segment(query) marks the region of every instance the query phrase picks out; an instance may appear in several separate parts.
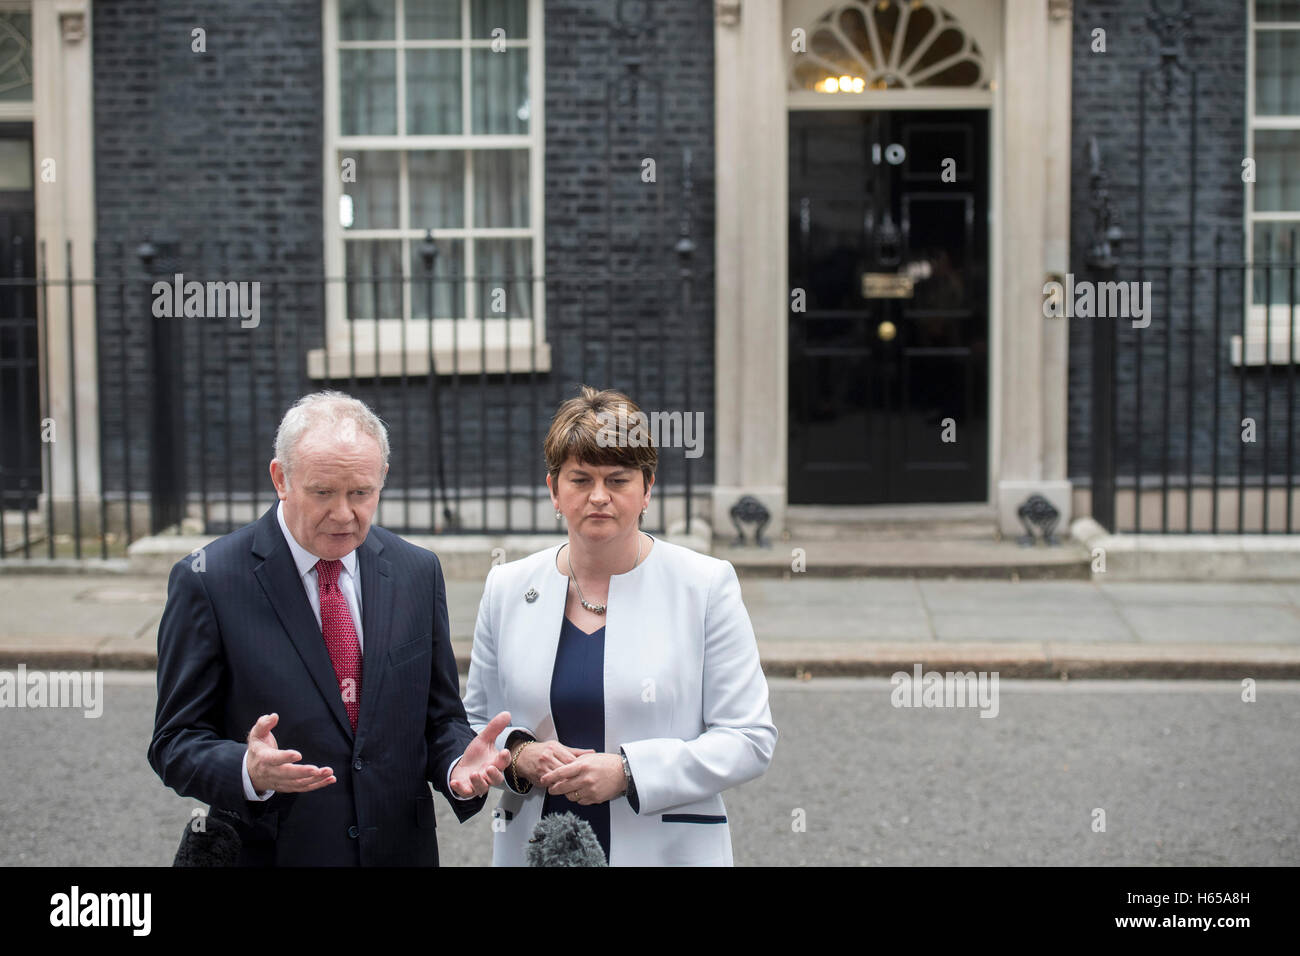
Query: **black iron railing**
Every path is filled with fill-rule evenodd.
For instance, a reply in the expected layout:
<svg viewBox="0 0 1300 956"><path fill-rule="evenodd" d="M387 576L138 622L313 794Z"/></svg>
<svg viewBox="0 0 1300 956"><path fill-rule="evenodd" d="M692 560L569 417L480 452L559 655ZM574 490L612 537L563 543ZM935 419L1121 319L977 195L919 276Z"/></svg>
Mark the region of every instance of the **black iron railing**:
<svg viewBox="0 0 1300 956"><path fill-rule="evenodd" d="M1300 464L1296 439L1298 408L1295 381L1300 346L1295 233L1287 233L1288 259L1273 258L1267 246L1252 261L1223 255L1225 236L1213 236L1215 257L1194 261L1171 256L1130 262L1117 269L1093 271L1099 281L1150 282L1152 308L1149 325L1136 328L1128 317L1092 318L1093 452L1091 489L1093 518L1113 532L1295 533ZM1263 301L1255 303L1254 290L1263 288Z"/></svg>
<svg viewBox="0 0 1300 956"><path fill-rule="evenodd" d="M267 471L279 418L297 396L322 389L341 389L367 402L388 425L392 457L377 522L403 534L559 532L544 483L543 438L556 406L583 384L622 389L650 413L702 413L701 394L713 361L706 298L694 292L693 245L679 243L676 273L580 275L442 275L428 238L409 274L337 278L295 272L293 255L231 248L179 250L164 243L100 243L95 255L102 274L90 280L50 274L39 256L34 275L0 278L0 412L6 429L0 456L5 521L0 526L0 554L6 558L113 557L145 533L222 533L252 520L276 499ZM647 530L690 525L693 497L713 436L705 433L702 448L662 447ZM94 332L78 309L78 288L93 288ZM77 357L94 356L97 387L86 393L85 368ZM473 300L476 315L450 313L443 305ZM256 284L257 316L238 311L253 300L242 283ZM191 280L202 286L201 301L184 293ZM399 302L401 315L384 315L381 306Z"/></svg>
<svg viewBox="0 0 1300 956"><path fill-rule="evenodd" d="M1153 3L1146 19L1151 34L1150 55L1135 73L1136 120L1132 144L1119 137L1106 142L1106 151L1128 175L1112 184L1097 139L1089 141L1092 210L1084 279L1094 284L1119 283L1149 289L1149 315L1135 324L1128 315L1081 319L1090 322L1091 452L1090 479L1093 517L1108 530L1126 532L1295 533L1300 466L1297 455L1295 374L1300 345L1297 323L1298 270L1295 223L1256 221L1249 236L1237 226L1245 196L1225 202L1222 181L1211 181L1208 201L1199 178L1205 146L1222 143L1221 116L1239 108L1228 86L1203 82L1193 49L1198 43L1193 19L1182 7L1169 11Z"/></svg>

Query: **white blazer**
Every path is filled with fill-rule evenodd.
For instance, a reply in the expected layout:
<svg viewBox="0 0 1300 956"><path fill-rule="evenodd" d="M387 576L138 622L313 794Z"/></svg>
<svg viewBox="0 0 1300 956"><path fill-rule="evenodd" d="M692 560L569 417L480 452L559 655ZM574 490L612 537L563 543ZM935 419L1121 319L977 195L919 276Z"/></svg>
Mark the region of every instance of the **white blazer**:
<svg viewBox="0 0 1300 956"><path fill-rule="evenodd" d="M607 603L604 670L605 753L626 752L638 796L639 814L624 795L610 802L610 865L732 865L732 849L722 791L760 776L769 766L777 736L769 711L768 688L734 568L729 563L659 539L637 568L611 577ZM464 704L469 722L479 732L495 714L508 709L514 723L497 738L499 749L515 729L524 729L540 740L556 739L549 696L555 657L564 616L569 578L556 568L557 546L490 569L479 609ZM525 865L525 847L541 814L546 789L536 786L524 796L506 785L494 817L493 865Z"/></svg>

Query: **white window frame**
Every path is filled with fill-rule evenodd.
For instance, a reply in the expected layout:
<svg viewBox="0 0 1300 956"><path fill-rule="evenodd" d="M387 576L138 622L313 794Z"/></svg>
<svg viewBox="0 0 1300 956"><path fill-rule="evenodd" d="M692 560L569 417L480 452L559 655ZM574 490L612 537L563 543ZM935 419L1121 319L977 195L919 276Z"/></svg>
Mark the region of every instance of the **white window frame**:
<svg viewBox="0 0 1300 956"><path fill-rule="evenodd" d="M1300 363L1300 302L1297 302L1295 325L1289 329L1291 318L1289 304L1255 304L1252 277L1247 275L1243 285L1245 316L1245 358L1241 334L1231 336L1231 361L1234 366L1257 366L1288 363L1287 344L1290 340L1293 359ZM1257 21L1256 16L1256 0L1250 0L1247 6L1247 93L1246 156L1255 157L1255 130L1300 130L1300 115L1256 116L1256 38L1260 30L1300 31L1300 21ZM1294 223L1300 235L1300 210L1260 212L1254 210L1255 183L1249 180L1245 185L1244 225L1246 262L1254 262L1254 227L1262 222ZM1289 277L1286 271L1281 271L1280 279L1284 284ZM1271 346L1266 359L1266 343Z"/></svg>
<svg viewBox="0 0 1300 956"><path fill-rule="evenodd" d="M340 133L339 50L353 45L339 40L339 0L327 0L322 4L324 60L324 234L326 348L308 350L307 367L310 378L348 376L366 377L428 374L428 320L410 314L422 277L409 276L410 295L403 295L403 317L347 319L346 304L344 236L410 241L412 250L425 236L424 228L366 230L344 229L338 220L342 193L341 158L350 151L395 150L404 171L407 151L436 149L467 150L502 148L529 150L529 226L490 229L473 225L432 230L434 241L455 240L463 242L465 274L475 276L474 239L531 239L531 317L479 319L478 280L464 282L462 293L465 315L433 318L434 357L439 375L540 371L550 370L550 348L546 341L544 265L544 84L543 0L527 0L528 37L504 39L507 47L528 49L529 133L520 134L403 135L406 122L404 70L406 49L490 49L492 39L470 39L469 0L462 0L462 37L448 40L355 41L359 47L396 49L398 136L345 136ZM471 56L462 56L462 115L465 126L471 123ZM467 161L464 224L474 223L473 163ZM409 217L408 180L401 176L399 224ZM395 0L396 36L404 30L404 0ZM403 257L403 270L411 269L410 257ZM377 322L379 349L375 352ZM440 269L440 284L447 277Z"/></svg>

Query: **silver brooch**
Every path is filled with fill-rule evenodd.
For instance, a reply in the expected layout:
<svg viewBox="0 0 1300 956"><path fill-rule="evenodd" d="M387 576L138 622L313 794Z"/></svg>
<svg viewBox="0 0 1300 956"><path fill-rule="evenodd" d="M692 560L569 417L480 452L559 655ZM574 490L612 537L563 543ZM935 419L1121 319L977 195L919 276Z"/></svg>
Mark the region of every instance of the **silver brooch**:
<svg viewBox="0 0 1300 956"><path fill-rule="evenodd" d="M530 587L524 595L525 599L528 603L532 603L536 601L539 595L535 588Z"/></svg>

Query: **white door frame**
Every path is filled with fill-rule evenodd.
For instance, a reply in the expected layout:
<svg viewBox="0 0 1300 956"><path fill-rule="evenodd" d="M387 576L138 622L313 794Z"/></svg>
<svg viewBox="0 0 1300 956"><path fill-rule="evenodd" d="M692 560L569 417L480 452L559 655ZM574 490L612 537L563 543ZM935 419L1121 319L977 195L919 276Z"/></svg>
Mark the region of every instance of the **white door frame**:
<svg viewBox="0 0 1300 956"><path fill-rule="evenodd" d="M33 124L35 175L36 241L45 248L45 272L50 280L63 283L69 270L78 281L95 276L95 223L92 29L91 0L37 0L31 4L33 74ZM100 460L98 355L94 286L79 283L72 291L73 339L69 342L67 285L51 285L39 306L45 309L42 370L48 369L49 379L40 386L50 396L51 431L38 422L32 424L51 437L50 469L44 475L45 490L53 484L56 521L61 527L68 516L73 496L73 443L72 415L76 410L77 481L82 529L99 529ZM75 361L75 382L70 377L70 359ZM46 491L41 496L40 508L44 513ZM65 253L71 243L71 264Z"/></svg>
<svg viewBox="0 0 1300 956"><path fill-rule="evenodd" d="M751 1L719 5L715 33L715 90L717 193L715 315L717 452L712 514L719 535L730 527L729 509L743 494L758 497L773 517L768 533L778 535L785 529L787 505L788 387L787 111L792 108L989 108L990 131L989 498L1006 535L1020 531L1015 509L1032 493L1044 494L1057 509L1064 527L1071 517L1071 490L1066 475L1066 393L1068 382L1068 330L1063 319L1048 327L1042 316L1042 286L1048 275L1068 269L1070 137L1070 9L1062 0L950 0L942 4L982 46L993 80L990 90L884 91L830 95L788 90L787 71L793 24L810 23L833 4L824 0Z"/></svg>

